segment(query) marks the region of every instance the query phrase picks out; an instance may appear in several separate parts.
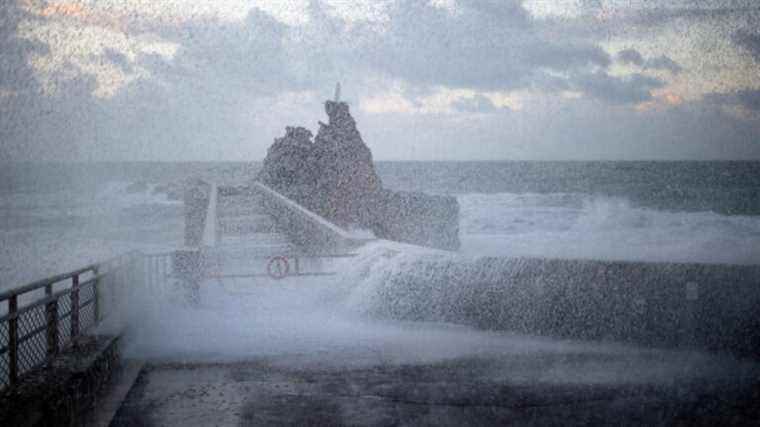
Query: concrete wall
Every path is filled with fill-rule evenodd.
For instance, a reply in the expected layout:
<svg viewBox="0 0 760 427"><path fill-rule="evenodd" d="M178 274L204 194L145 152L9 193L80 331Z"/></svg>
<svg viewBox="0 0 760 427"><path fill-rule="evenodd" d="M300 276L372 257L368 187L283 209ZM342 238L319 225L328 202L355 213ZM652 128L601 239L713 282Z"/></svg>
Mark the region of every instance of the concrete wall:
<svg viewBox="0 0 760 427"><path fill-rule="evenodd" d="M473 325L485 329L509 330L519 333L579 339L620 341L660 347L694 348L731 352L739 356L760 356L760 266L588 261L568 260L484 258L476 260L419 261L390 276L381 289L371 310L376 315L398 319L446 321Z"/></svg>

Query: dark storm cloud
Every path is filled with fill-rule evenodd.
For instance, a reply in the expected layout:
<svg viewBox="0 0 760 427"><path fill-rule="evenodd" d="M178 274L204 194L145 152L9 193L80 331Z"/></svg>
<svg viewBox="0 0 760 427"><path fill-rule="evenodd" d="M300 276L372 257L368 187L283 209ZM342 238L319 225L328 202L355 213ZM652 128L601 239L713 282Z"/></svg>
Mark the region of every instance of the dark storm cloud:
<svg viewBox="0 0 760 427"><path fill-rule="evenodd" d="M662 55L654 58L647 59L645 63L645 68L652 69L658 69L667 70L674 74L680 73L683 69L678 63L674 61L666 55Z"/></svg>
<svg viewBox="0 0 760 427"><path fill-rule="evenodd" d="M683 1L652 1L617 3L610 4L605 1L590 0L582 2L579 16L573 18L559 17L546 19L543 25L563 34L571 34L591 40L599 41L613 37L620 37L630 39L647 38L659 33L671 30L687 31L699 24L706 24L715 31L730 33L736 31L737 27L755 29L760 23L760 4L753 0L743 1L715 0Z"/></svg>
<svg viewBox="0 0 760 427"><path fill-rule="evenodd" d="M664 83L658 79L640 74L635 74L627 76L621 77L612 76L604 72L595 72L579 75L573 82L575 87L592 97L614 104L636 104L653 99L650 90L664 86Z"/></svg>
<svg viewBox="0 0 760 427"><path fill-rule="evenodd" d="M290 59L284 45L287 27L266 13L253 9L242 23L227 23L196 21L186 24L179 28L170 28L163 32L164 37L179 44L179 49L172 63L179 71L174 70L171 72L180 72L195 80L220 86L231 85L255 93L269 92L296 87L298 83L291 72Z"/></svg>
<svg viewBox="0 0 760 427"><path fill-rule="evenodd" d="M398 3L391 11L387 29L363 46L362 50L374 53L367 58L372 68L420 85L443 85L451 87L491 90L507 90L528 86L534 74L544 67L563 72L593 66L607 67L610 62L608 55L598 46L578 40L559 40L543 33L539 30L518 1L490 2L462 1L455 14L432 6L427 2L407 0Z"/></svg>
<svg viewBox="0 0 760 427"><path fill-rule="evenodd" d="M704 98L710 103L722 105L741 106L749 110L760 112L760 90L756 89L746 89L728 93L723 93L709 94Z"/></svg>
<svg viewBox="0 0 760 427"><path fill-rule="evenodd" d="M760 62L760 34L756 33L751 33L744 31L739 31L734 36L734 40L736 44L748 52L756 61Z"/></svg>
<svg viewBox="0 0 760 427"><path fill-rule="evenodd" d="M640 52L633 48L629 48L618 52L617 59L620 63L634 65L644 69L650 69L667 70L674 74L680 73L683 69L681 66L666 55L662 55L652 58L645 58Z"/></svg>

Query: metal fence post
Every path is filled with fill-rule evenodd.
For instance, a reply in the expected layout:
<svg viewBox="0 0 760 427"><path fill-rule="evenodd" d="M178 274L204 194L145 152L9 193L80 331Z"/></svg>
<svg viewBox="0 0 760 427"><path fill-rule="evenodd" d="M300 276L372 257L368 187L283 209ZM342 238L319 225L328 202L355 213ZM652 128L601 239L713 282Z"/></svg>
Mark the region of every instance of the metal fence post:
<svg viewBox="0 0 760 427"><path fill-rule="evenodd" d="M80 307L79 300L80 302L79 274L72 276L72 291L70 295L71 308L70 329L70 333L71 339L75 346L77 345L76 340L80 333Z"/></svg>
<svg viewBox="0 0 760 427"><path fill-rule="evenodd" d="M57 298L50 301L46 304L46 317L47 339L47 351L48 361L51 362L58 353L58 302ZM45 293L48 298L52 296L52 284L47 284L45 287Z"/></svg>
<svg viewBox="0 0 760 427"><path fill-rule="evenodd" d="M94 318L94 322L97 323L100 319L100 286L99 267L95 266L92 271L94 275L93 290L93 300Z"/></svg>
<svg viewBox="0 0 760 427"><path fill-rule="evenodd" d="M8 299L9 320L8 324L9 328L9 381L12 386L16 384L18 380L18 326L17 311L18 309L17 296L13 295Z"/></svg>

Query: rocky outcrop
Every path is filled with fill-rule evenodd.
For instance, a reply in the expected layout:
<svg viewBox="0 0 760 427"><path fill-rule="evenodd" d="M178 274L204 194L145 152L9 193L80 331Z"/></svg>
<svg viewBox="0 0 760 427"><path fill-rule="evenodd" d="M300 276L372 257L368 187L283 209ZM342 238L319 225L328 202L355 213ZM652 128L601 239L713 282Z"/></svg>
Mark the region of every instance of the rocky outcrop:
<svg viewBox="0 0 760 427"><path fill-rule="evenodd" d="M328 124L320 123L320 128L314 142L313 163L316 174L316 190L313 194L318 200L320 214L342 225L355 224L366 226L372 221L370 207L366 198L381 189L381 182L374 169L371 152L364 142L349 111L348 104L341 102L326 101L325 107L329 120Z"/></svg>
<svg viewBox="0 0 760 427"><path fill-rule="evenodd" d="M285 136L276 139L273 145L268 149L267 158L259 175L259 180L276 186L280 188L292 188L296 186L313 186L315 178L310 158L313 150L312 137L311 131L302 127L287 127Z"/></svg>
<svg viewBox="0 0 760 427"><path fill-rule="evenodd" d="M377 237L446 249L457 249L459 245L458 233L459 209L456 198L447 196L432 196L421 193L394 192L383 188L372 161L372 153L363 140L346 102L326 101L325 107L329 120L327 124L321 122L317 136L311 141L311 132L301 127L287 127L285 136L276 139L268 151L258 180L332 222L344 227L357 227L372 230Z"/></svg>

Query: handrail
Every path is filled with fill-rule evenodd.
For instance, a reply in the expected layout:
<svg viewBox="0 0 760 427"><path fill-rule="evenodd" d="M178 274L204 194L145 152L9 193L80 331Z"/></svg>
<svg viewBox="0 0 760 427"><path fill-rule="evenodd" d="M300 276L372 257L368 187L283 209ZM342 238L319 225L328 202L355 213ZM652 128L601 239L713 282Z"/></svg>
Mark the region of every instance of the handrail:
<svg viewBox="0 0 760 427"><path fill-rule="evenodd" d="M277 199L291 210L297 212L301 215L306 217L315 222L328 229L332 232L344 239L352 239L348 232L324 218L315 213L266 185L257 181L252 183L259 191Z"/></svg>
<svg viewBox="0 0 760 427"><path fill-rule="evenodd" d="M7 331L4 342L0 349L0 389L17 384L20 378L28 372L54 359L66 345L77 345L77 340L83 331L100 323L101 319L104 280L135 264L136 257L144 258L140 251L132 251L98 263L94 263L65 273L52 276L3 292L0 296L0 302L7 302L7 312L0 317L0 326L5 325L0 331ZM44 289L44 295L33 297L29 303L20 306L25 294ZM42 342L42 355L38 350L30 350L29 340L38 340ZM54 285L71 280L70 286L63 289L54 290ZM80 282L80 276L91 271L91 276ZM86 292L87 300L80 300L81 292ZM88 306L90 317L83 317L88 312L83 310ZM68 326L62 321L69 318ZM40 345L32 341L32 347Z"/></svg>
<svg viewBox="0 0 760 427"><path fill-rule="evenodd" d="M44 288L49 285L52 285L82 274L88 271L96 271L101 267L109 265L115 261L130 257L142 253L139 251L132 251L119 255L100 262L94 263L88 265L66 273L63 273L34 281L28 284L5 291L0 293L0 302L7 300L14 296L20 296L20 295Z"/></svg>
<svg viewBox="0 0 760 427"><path fill-rule="evenodd" d="M98 264L91 264L91 265L66 273L60 274L35 281L23 286L11 289L7 291L0 293L0 302L9 299L14 296L18 296L33 291L44 288L47 286L66 280L83 273L97 269Z"/></svg>
<svg viewBox="0 0 760 427"><path fill-rule="evenodd" d="M0 322L7 321L11 319L17 318L21 315L35 308L59 299L64 296L73 293L75 289L73 288L67 288L38 299L33 302L22 307L13 312L10 312L0 316ZM108 276L110 273L98 275L79 284L78 288L91 285Z"/></svg>
<svg viewBox="0 0 760 427"><path fill-rule="evenodd" d="M260 182L254 180L249 189L265 197L264 206L268 205L270 210L276 211L270 213L278 223L283 223L286 234L298 243L308 245L316 243L321 249L344 250L361 245L374 239L354 236L344 229L282 194Z"/></svg>

